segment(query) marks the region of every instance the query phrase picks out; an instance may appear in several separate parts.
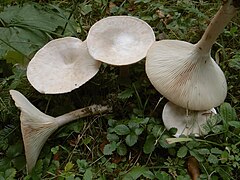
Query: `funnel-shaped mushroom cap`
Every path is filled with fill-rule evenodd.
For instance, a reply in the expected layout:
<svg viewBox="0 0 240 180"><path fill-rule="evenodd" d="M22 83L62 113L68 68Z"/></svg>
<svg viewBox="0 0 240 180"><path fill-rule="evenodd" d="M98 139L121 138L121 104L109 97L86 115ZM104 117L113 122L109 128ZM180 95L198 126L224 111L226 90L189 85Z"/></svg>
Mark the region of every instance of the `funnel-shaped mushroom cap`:
<svg viewBox="0 0 240 180"><path fill-rule="evenodd" d="M93 77L98 71L101 63L93 59L89 54L87 48L86 43L76 38L70 37L66 37L51 41L38 51L30 62L27 69L27 77L32 86L41 93L50 94L62 93L69 92L79 87L85 83Z"/></svg>
<svg viewBox="0 0 240 180"><path fill-rule="evenodd" d="M201 53L195 45L184 41L174 40L162 40L153 44L149 50L146 60L146 72L149 79L155 88L170 101L179 106L192 110L208 110L221 104L225 99L227 92L227 83L224 74L220 68L212 58L209 53Z"/></svg>
<svg viewBox="0 0 240 180"><path fill-rule="evenodd" d="M177 128L177 132L174 136L178 137L182 134L187 135L193 134L196 136L200 136L205 134L205 132L202 126L207 123L208 118L209 118L214 114L216 114L216 111L213 107L211 110L203 111L188 111L188 112L183 108L176 105L170 102L168 102L164 107L162 117L165 126L168 130L172 128Z"/></svg>
<svg viewBox="0 0 240 180"><path fill-rule="evenodd" d="M21 111L20 119L21 121L21 128L23 139L24 145L27 164L27 169L29 173L35 165L40 152L44 144L49 136L58 128L58 124L53 117L49 116L45 114L40 111L27 100L22 94L17 91L13 90L10 90L10 93L16 105Z"/></svg>
<svg viewBox="0 0 240 180"><path fill-rule="evenodd" d="M108 64L117 65L126 65L138 62L146 56L148 50L152 44L155 40L155 36L153 31L151 27L144 21L134 17L124 16L112 16L103 19L97 22L91 27L87 37L87 44L89 51L90 55L96 59Z"/></svg>

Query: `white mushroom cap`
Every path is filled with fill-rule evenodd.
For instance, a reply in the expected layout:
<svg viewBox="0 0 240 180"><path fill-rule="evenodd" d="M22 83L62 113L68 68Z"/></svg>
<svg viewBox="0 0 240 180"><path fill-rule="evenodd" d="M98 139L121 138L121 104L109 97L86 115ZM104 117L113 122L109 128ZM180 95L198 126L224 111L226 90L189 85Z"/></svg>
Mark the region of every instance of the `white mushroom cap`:
<svg viewBox="0 0 240 180"><path fill-rule="evenodd" d="M50 94L64 93L69 92L79 87L85 83L89 80L98 72L101 62L97 61L90 56L88 52L86 42L83 42L77 38L71 37L64 37L66 38L61 38L51 41L38 51L29 63L27 70L27 77L29 81L35 89L41 93Z"/></svg>
<svg viewBox="0 0 240 180"><path fill-rule="evenodd" d="M183 134L186 136L193 134L196 136L200 136L206 134L203 128L203 125L206 124L208 119L214 114L216 114L216 110L213 108L209 110L205 111L188 111L188 114L186 110L186 109L183 108L176 105L169 101L164 107L162 115L162 118L165 126L168 130L172 128L177 128L177 132L174 137L178 137Z"/></svg>
<svg viewBox="0 0 240 180"><path fill-rule="evenodd" d="M154 43L147 54L146 63L146 72L149 79L155 88L170 101L179 106L192 110L205 110L210 109L219 105L224 101L227 93L227 83L224 74L220 68L212 58L209 53L205 54L199 52L195 45L184 41L174 40L162 40Z"/></svg>
<svg viewBox="0 0 240 180"><path fill-rule="evenodd" d="M146 56L148 50L152 44L155 40L155 36L152 29L146 22L135 17L125 16L112 16L102 19L94 24L90 29L87 38L87 45L91 56L100 61L104 62L108 64L117 65L126 65L138 62Z"/></svg>

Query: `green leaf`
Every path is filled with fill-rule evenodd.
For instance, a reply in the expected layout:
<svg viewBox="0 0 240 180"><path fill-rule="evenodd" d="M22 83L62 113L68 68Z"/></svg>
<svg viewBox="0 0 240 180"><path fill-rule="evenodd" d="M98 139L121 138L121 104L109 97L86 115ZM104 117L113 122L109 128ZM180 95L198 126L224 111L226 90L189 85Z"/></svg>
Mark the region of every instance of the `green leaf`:
<svg viewBox="0 0 240 180"><path fill-rule="evenodd" d="M23 150L23 144L20 142L18 142L13 145L9 146L8 150L7 151L7 156L11 158L13 158L21 154Z"/></svg>
<svg viewBox="0 0 240 180"><path fill-rule="evenodd" d="M129 136L128 134L125 140L127 145L131 147L132 145L133 147L134 143L135 145L138 139L138 136L134 133L130 133Z"/></svg>
<svg viewBox="0 0 240 180"><path fill-rule="evenodd" d="M117 153L121 156L123 156L127 154L127 148L125 144L122 143L118 145L117 149Z"/></svg>
<svg viewBox="0 0 240 180"><path fill-rule="evenodd" d="M134 131L135 134L139 136L140 135L141 135L144 129L145 128L136 128Z"/></svg>
<svg viewBox="0 0 240 180"><path fill-rule="evenodd" d="M85 15L91 12L92 10L92 5L90 4L87 5L86 3L82 3L81 8L81 14L84 15Z"/></svg>
<svg viewBox="0 0 240 180"><path fill-rule="evenodd" d="M238 128L240 128L240 121L229 121L228 124L233 127Z"/></svg>
<svg viewBox="0 0 240 180"><path fill-rule="evenodd" d="M217 148L211 148L211 153L216 154L222 154L222 150L221 150Z"/></svg>
<svg viewBox="0 0 240 180"><path fill-rule="evenodd" d="M75 165L71 162L68 162L65 166L64 169L65 172L69 172L73 167Z"/></svg>
<svg viewBox="0 0 240 180"><path fill-rule="evenodd" d="M5 171L5 175L4 176L6 180L10 180L15 179L16 171L14 168L9 168L11 169L8 169Z"/></svg>
<svg viewBox="0 0 240 180"><path fill-rule="evenodd" d="M105 155L111 155L113 152L114 151L117 149L117 145L116 142L111 142L111 143L104 146L103 153Z"/></svg>
<svg viewBox="0 0 240 180"><path fill-rule="evenodd" d="M130 133L130 129L125 125L122 124L115 126L114 131L115 129L116 134L121 135L126 135Z"/></svg>
<svg viewBox="0 0 240 180"><path fill-rule="evenodd" d="M134 92L134 90L132 89L127 89L118 94L118 98L121 99L127 99L133 96Z"/></svg>
<svg viewBox="0 0 240 180"><path fill-rule="evenodd" d="M151 135L148 135L144 144L143 150L145 154L149 154L153 152L155 148L155 145L156 139L153 135L149 134Z"/></svg>
<svg viewBox="0 0 240 180"><path fill-rule="evenodd" d="M177 152L177 156L180 158L182 158L186 156L188 151L188 148L186 146L182 146L182 148L181 146Z"/></svg>
<svg viewBox="0 0 240 180"><path fill-rule="evenodd" d="M229 61L229 65L232 69L233 68L237 70L240 70L240 54L237 54L232 57L234 58Z"/></svg>
<svg viewBox="0 0 240 180"><path fill-rule="evenodd" d="M223 103L220 107L220 114L226 122L231 121L236 121L237 119L237 115L235 109L231 107L232 106L228 103Z"/></svg>
<svg viewBox="0 0 240 180"><path fill-rule="evenodd" d="M145 171L147 171L149 170L145 167L140 166L136 166L132 168L130 172L127 173L123 178L123 180L128 180L132 179L130 180L135 180L139 178L141 176L142 176Z"/></svg>
<svg viewBox="0 0 240 180"><path fill-rule="evenodd" d="M204 149L199 149L197 150L199 154L204 155L210 154L210 151L208 149L202 148Z"/></svg>
<svg viewBox="0 0 240 180"><path fill-rule="evenodd" d="M51 152L55 155L59 150L59 146L56 146L51 148Z"/></svg>
<svg viewBox="0 0 240 180"><path fill-rule="evenodd" d="M21 155L22 156L19 156L13 159L12 162L14 165L14 166L17 170L21 170L25 168L26 164L25 156Z"/></svg>
<svg viewBox="0 0 240 180"><path fill-rule="evenodd" d="M83 180L90 180L94 177L93 176L91 168L88 168L84 174L83 176Z"/></svg>
<svg viewBox="0 0 240 180"><path fill-rule="evenodd" d="M76 160L79 170L80 174L81 173L85 172L88 167L88 163L85 159L81 160L77 159L77 162Z"/></svg>
<svg viewBox="0 0 240 180"><path fill-rule="evenodd" d="M117 136L115 133L108 133L107 136L108 141L112 142L113 141L118 142L119 140L118 134Z"/></svg>
<svg viewBox="0 0 240 180"><path fill-rule="evenodd" d="M154 179L155 176L154 175L150 170L146 170L142 172L144 173L142 175L146 178L150 179Z"/></svg>
<svg viewBox="0 0 240 180"><path fill-rule="evenodd" d="M159 172L159 171L155 173L156 178L159 180L171 180L171 179L170 175L163 171Z"/></svg>
<svg viewBox="0 0 240 180"><path fill-rule="evenodd" d="M216 156L212 154L210 154L208 158L208 162L212 163L213 164L217 164L219 160L218 160L217 156Z"/></svg>

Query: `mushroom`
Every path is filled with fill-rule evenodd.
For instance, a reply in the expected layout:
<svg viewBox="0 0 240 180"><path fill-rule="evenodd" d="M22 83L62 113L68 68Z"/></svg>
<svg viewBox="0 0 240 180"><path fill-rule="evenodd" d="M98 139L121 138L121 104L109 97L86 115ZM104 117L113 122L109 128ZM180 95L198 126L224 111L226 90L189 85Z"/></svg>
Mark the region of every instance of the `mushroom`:
<svg viewBox="0 0 240 180"><path fill-rule="evenodd" d="M167 130L171 129L172 128L177 128L177 133L173 136L178 137L183 134L186 136L192 134L196 136L201 136L206 134L206 133L203 128L203 125L207 123L207 121L212 115L216 114L216 110L213 108L209 110L205 111L192 111L190 110L188 111L184 108L178 106L169 101L165 104L162 115L163 122Z"/></svg>
<svg viewBox="0 0 240 180"><path fill-rule="evenodd" d="M153 31L151 27L144 21L140 19L135 17L125 16L111 16L106 18L102 19L94 24L90 29L87 38L87 46L90 54L93 58L108 64L115 65L127 65L135 63L143 59L146 55L148 50L155 40L155 36Z"/></svg>
<svg viewBox="0 0 240 180"><path fill-rule="evenodd" d="M223 4L212 20L199 42L195 44L192 44L184 41L176 40L162 40L154 43L148 51L146 59L146 72L149 79L155 88L165 97L170 101L179 106L192 110L207 110L220 105L225 99L227 92L227 83L223 72L211 56L211 48L217 38L227 24L237 12L237 8L232 4L232 0L229 0Z"/></svg>
<svg viewBox="0 0 240 180"><path fill-rule="evenodd" d="M107 106L97 105L93 105L80 109L73 111L55 118L51 116L45 114L39 110L33 105L19 92L15 90L10 90L10 94L15 102L15 104L21 111L20 119L21 123L21 128L24 145L25 153L27 164L27 171L29 174L35 165L41 150L44 144L50 135L57 129L65 124L77 119L92 115L100 114L102 113L111 111L111 107Z"/></svg>
<svg viewBox="0 0 240 180"><path fill-rule="evenodd" d="M79 87L85 83L89 80L98 72L101 62L97 61L90 56L88 52L86 42L83 42L77 38L71 37L66 37L53 40L48 43L38 51L29 63L27 70L27 77L29 81L34 88L41 93L47 94L51 94L64 93L69 92Z"/></svg>

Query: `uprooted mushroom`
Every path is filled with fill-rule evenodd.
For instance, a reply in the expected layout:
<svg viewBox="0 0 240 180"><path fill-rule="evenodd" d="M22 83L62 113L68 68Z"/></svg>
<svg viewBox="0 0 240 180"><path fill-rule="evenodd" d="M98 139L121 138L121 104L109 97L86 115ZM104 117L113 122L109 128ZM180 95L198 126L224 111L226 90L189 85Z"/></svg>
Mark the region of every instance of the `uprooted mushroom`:
<svg viewBox="0 0 240 180"><path fill-rule="evenodd" d="M15 90L10 90L10 94L15 102L15 104L21 111L20 119L21 123L21 128L24 145L25 153L27 164L27 171L30 172L35 165L41 150L44 144L50 135L61 126L74 120L93 115L100 114L111 111L111 107L107 106L97 105L93 105L80 109L73 111L63 115L57 117L53 117L45 114L39 110L33 105L19 92Z"/></svg>

